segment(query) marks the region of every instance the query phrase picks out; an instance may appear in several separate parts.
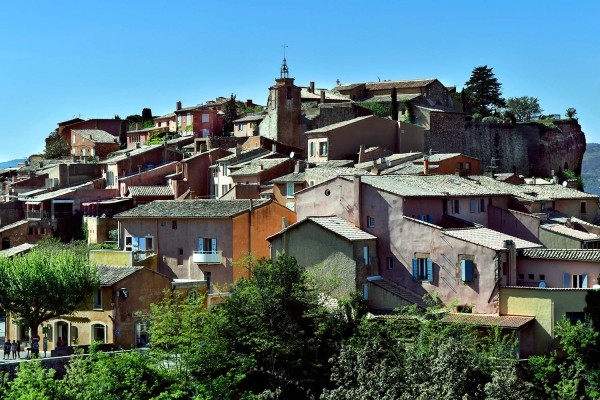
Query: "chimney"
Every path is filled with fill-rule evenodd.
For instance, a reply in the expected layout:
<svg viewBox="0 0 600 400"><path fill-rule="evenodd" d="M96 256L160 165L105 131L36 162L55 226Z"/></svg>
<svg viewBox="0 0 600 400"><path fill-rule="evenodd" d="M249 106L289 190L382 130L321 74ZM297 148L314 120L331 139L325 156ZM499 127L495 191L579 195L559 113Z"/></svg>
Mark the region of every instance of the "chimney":
<svg viewBox="0 0 600 400"><path fill-rule="evenodd" d="M182 106L182 105L181 101L177 101L176 104L176 110L181 110Z"/></svg>
<svg viewBox="0 0 600 400"><path fill-rule="evenodd" d="M272 152L275 153L277 152L277 146L274 142L272 145Z"/></svg>
<svg viewBox="0 0 600 400"><path fill-rule="evenodd" d="M262 171L264 166L262 165L264 164L260 164L259 166L259 170Z"/></svg>
<svg viewBox="0 0 600 400"><path fill-rule="evenodd" d="M136 126L136 130L141 130L141 124L142 123L138 122L134 125Z"/></svg>
<svg viewBox="0 0 600 400"><path fill-rule="evenodd" d="M282 217L282 230L287 228L287 217Z"/></svg>
<svg viewBox="0 0 600 400"><path fill-rule="evenodd" d="M299 160L294 163L294 173L299 173L300 171L300 162Z"/></svg>
<svg viewBox="0 0 600 400"><path fill-rule="evenodd" d="M253 104L251 99L247 99L245 103L246 108L247 107L251 107L252 105Z"/></svg>
<svg viewBox="0 0 600 400"><path fill-rule="evenodd" d="M311 80L309 87L309 91L310 93L314 93L315 89L314 81L313 83Z"/></svg>
<svg viewBox="0 0 600 400"><path fill-rule="evenodd" d="M516 175L517 175L517 168L514 164L513 166L513 174Z"/></svg>
<svg viewBox="0 0 600 400"><path fill-rule="evenodd" d="M201 143L200 146L200 153L203 153L207 151L207 147L206 143Z"/></svg>
<svg viewBox="0 0 600 400"><path fill-rule="evenodd" d="M325 91L323 90L321 90L320 95L320 103L323 104L325 103Z"/></svg>
<svg viewBox="0 0 600 400"><path fill-rule="evenodd" d="M567 182L567 188L577 189L578 187L578 181L575 179L568 179Z"/></svg>
<svg viewBox="0 0 600 400"><path fill-rule="evenodd" d="M508 286L517 286L516 255L516 247L515 243L511 240L505 240L505 247L509 250L508 261L508 268L509 272L508 281Z"/></svg>
<svg viewBox="0 0 600 400"><path fill-rule="evenodd" d="M190 199L196 199L196 196L194 191L190 191Z"/></svg>
<svg viewBox="0 0 600 400"><path fill-rule="evenodd" d="M358 163L362 163L364 159L365 144L361 144L359 150Z"/></svg>
<svg viewBox="0 0 600 400"><path fill-rule="evenodd" d="M361 228L361 175L354 175L353 184L353 192L354 210L353 215L354 213L354 224L357 228Z"/></svg>
<svg viewBox="0 0 600 400"><path fill-rule="evenodd" d="M242 148L239 144L235 149L235 153L236 157L240 156L240 155L242 151Z"/></svg>
<svg viewBox="0 0 600 400"><path fill-rule="evenodd" d="M532 184L535 185L536 184L536 180L535 176L532 176Z"/></svg>
<svg viewBox="0 0 600 400"><path fill-rule="evenodd" d="M139 142L136 143L136 148L141 148L141 143Z"/></svg>
<svg viewBox="0 0 600 400"><path fill-rule="evenodd" d="M377 168L372 168L371 171L371 173L375 175L379 175L380 174L380 170Z"/></svg>

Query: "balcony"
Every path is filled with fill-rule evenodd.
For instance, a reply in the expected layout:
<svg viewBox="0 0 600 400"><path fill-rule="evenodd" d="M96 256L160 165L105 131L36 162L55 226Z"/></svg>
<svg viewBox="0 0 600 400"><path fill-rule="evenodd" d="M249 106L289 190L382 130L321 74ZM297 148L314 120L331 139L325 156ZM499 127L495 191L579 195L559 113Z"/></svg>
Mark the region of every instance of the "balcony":
<svg viewBox="0 0 600 400"><path fill-rule="evenodd" d="M221 264L222 251L194 251L193 254L193 262L197 264Z"/></svg>
<svg viewBox="0 0 600 400"><path fill-rule="evenodd" d="M30 210L26 212L26 218L29 219L42 219L42 211L38 210Z"/></svg>

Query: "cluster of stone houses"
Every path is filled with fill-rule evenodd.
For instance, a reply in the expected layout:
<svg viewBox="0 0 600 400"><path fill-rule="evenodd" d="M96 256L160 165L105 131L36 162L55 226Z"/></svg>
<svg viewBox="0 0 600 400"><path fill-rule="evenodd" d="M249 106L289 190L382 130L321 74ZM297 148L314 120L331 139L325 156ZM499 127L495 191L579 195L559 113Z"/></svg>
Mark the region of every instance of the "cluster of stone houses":
<svg viewBox="0 0 600 400"><path fill-rule="evenodd" d="M146 323L137 315L160 297L164 289L179 290L189 295L206 294L207 305L225 301L236 279L250 277L247 259L292 254L306 269L320 264L319 272L339 279L333 295L342 297L358 289L374 315L412 304L425 308L422 296L434 291L444 303L457 305L446 321L465 321L481 327L495 325L518 334L520 356L543 354L555 348L554 324L564 315L574 320L583 318L587 290L600 286L600 236L598 196L576 190L570 181L564 186L551 176L549 181L486 169L479 159L460 153L436 153L424 148L424 134L441 121L437 114L451 115L445 122L464 119L460 105L437 79L338 85L330 90L296 86L285 71L270 89L265 112L245 114L235 121L233 135L222 136L224 97L200 106L184 107L178 102L174 112L155 118L155 128L127 131L127 147L120 150L116 139L127 127L117 120L73 120L59 123L59 131L72 146L72 160L31 160L18 168L0 171L4 201L0 205L0 255L11 257L30 250L37 241L50 236L67 237L74 221L83 222L90 243L105 243L116 233L117 250L93 250L90 256L98 266L102 285L85 311L48 321L50 349L60 336L69 344L88 344L97 340L126 348L147 343ZM360 100L387 103L394 86L416 115L416 124L380 118L356 103ZM150 146L145 142L156 129L172 133L164 143ZM27 333L15 325L7 327L7 336L22 339ZM86 163L89 156L97 157L100 162Z"/></svg>

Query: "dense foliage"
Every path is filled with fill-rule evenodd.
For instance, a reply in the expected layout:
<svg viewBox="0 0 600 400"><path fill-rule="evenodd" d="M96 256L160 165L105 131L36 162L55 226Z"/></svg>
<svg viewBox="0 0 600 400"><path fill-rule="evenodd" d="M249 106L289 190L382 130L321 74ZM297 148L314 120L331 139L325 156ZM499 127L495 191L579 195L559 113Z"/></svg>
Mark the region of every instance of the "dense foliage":
<svg viewBox="0 0 600 400"><path fill-rule="evenodd" d="M486 64L483 66L475 67L472 72L470 79L465 83L465 87L463 91L465 100L464 105L467 112L471 114L478 113L484 117L490 115L493 110L505 108L507 102L502 98L501 85L493 72L493 68L488 68Z"/></svg>
<svg viewBox="0 0 600 400"><path fill-rule="evenodd" d="M70 146L64 138L56 131L51 132L46 139L46 143L45 148L43 155L44 159L56 159L70 154Z"/></svg>
<svg viewBox="0 0 600 400"><path fill-rule="evenodd" d="M559 359L556 354L533 358L523 364L516 357L514 337L492 327L486 332L470 326L442 323L446 311L432 294L425 299L431 306L425 311L413 307L387 317L368 318L362 298L358 293L345 300L335 300L323 294L320 282L298 265L294 258L283 256L273 261L262 260L250 266L252 278L239 280L234 286L230 297L225 303L206 309L202 295L192 288L189 292L166 292L163 300L142 317L150 323L150 347L146 350L105 355L92 347L89 356L79 355L71 360L64 377L56 379L54 371L44 369L39 362L22 363L14 380L0 374L0 397L10 399L32 398L91 399L317 399L330 400L371 399L483 399L490 400L599 398L598 334L589 324L564 320L557 325L556 332L567 358Z"/></svg>
<svg viewBox="0 0 600 400"><path fill-rule="evenodd" d="M383 118L387 118L391 117L391 107L387 105L375 102L365 101L367 102L359 102L358 105L369 110L373 111L373 115Z"/></svg>
<svg viewBox="0 0 600 400"><path fill-rule="evenodd" d="M511 112L515 117L517 121L521 122L526 120L527 115L536 115L541 114L543 110L540 105L538 98L534 97L526 96L522 96L520 97L512 97L508 99L506 103L507 107L507 111Z"/></svg>
<svg viewBox="0 0 600 400"><path fill-rule="evenodd" d="M238 103L236 100L236 96L232 93L229 100L223 104L223 123L224 121L223 130L223 136L229 136L233 134L234 126L233 121L239 118L238 109Z"/></svg>

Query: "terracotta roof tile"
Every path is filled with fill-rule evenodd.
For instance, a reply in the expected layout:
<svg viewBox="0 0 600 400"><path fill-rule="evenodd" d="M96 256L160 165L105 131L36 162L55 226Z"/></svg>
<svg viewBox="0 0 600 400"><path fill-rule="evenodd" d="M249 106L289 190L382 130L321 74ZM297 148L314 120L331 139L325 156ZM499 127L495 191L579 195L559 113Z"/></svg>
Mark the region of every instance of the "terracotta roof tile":
<svg viewBox="0 0 600 400"><path fill-rule="evenodd" d="M129 194L130 192L131 197L147 197L151 196L152 197L157 196L172 197L174 194L172 188L169 186L128 186Z"/></svg>
<svg viewBox="0 0 600 400"><path fill-rule="evenodd" d="M103 130L91 129L79 129L77 130L73 130L71 131L79 135L83 138L87 140L91 140L92 142L99 143L116 143L119 137L114 136L107 132Z"/></svg>
<svg viewBox="0 0 600 400"><path fill-rule="evenodd" d="M523 327L533 321L536 317L530 316L495 315L493 314L478 314L456 313L451 313L441 320L445 323L458 323L478 326L487 327L500 327L512 329L518 329Z"/></svg>
<svg viewBox="0 0 600 400"><path fill-rule="evenodd" d="M507 248L505 243L508 239L515 243L517 249L534 248L543 247L541 245L514 237L503 233L486 228L468 228L466 229L452 229L444 230L444 234L458 239L466 241L496 250L502 250Z"/></svg>
<svg viewBox="0 0 600 400"><path fill-rule="evenodd" d="M540 259L544 259L576 261L596 262L600 262L600 249L544 249L541 248L537 249L524 249L519 251L518 254L521 257Z"/></svg>
<svg viewBox="0 0 600 400"><path fill-rule="evenodd" d="M157 200L129 210L116 215L115 218L221 218L230 218L250 210L250 200L228 200L206 199L196 199L194 200ZM258 208L268 204L271 200L252 200L252 204L253 208Z"/></svg>

